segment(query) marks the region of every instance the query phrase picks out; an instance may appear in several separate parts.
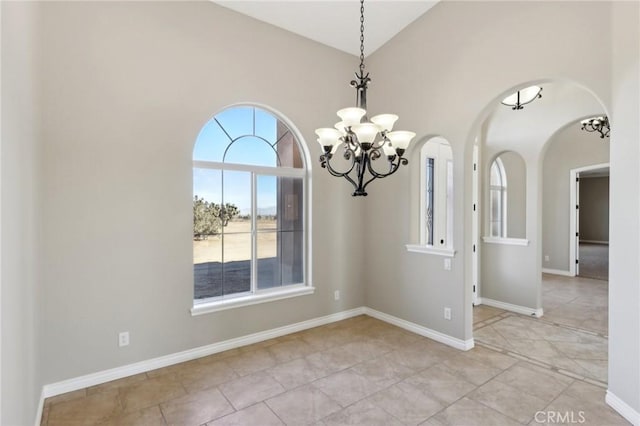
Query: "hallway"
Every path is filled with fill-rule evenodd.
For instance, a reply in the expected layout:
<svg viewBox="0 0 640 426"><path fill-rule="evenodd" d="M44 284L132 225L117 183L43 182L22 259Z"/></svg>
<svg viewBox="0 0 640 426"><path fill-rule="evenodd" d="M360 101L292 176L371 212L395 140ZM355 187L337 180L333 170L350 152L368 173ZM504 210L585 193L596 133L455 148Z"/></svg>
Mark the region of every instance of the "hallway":
<svg viewBox="0 0 640 426"><path fill-rule="evenodd" d="M571 377L578 378L605 388L607 383L608 317L608 282L578 277L574 278L543 274L543 302L544 316L539 319L516 314L499 309L481 305L474 308L474 337L477 344L491 348L525 360Z"/></svg>

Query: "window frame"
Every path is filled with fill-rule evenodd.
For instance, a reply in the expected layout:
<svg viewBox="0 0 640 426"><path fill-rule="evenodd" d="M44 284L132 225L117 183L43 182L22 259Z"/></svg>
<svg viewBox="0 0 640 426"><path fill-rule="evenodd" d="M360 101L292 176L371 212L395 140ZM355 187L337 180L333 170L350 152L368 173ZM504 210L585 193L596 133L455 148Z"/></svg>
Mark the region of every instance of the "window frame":
<svg viewBox="0 0 640 426"><path fill-rule="evenodd" d="M507 204L508 188L507 175L502 161L498 155L493 161L489 169L489 230L488 234L492 239L501 238L507 238ZM494 209L492 203L493 203L491 195L496 190L499 194L498 198L500 205L498 209L500 216L496 221L494 218ZM500 180L500 185L495 185L491 184L491 176L493 172L494 163ZM494 223L498 224L500 232L499 235L493 235Z"/></svg>
<svg viewBox="0 0 640 426"><path fill-rule="evenodd" d="M316 291L311 282L311 198L311 167L309 151L305 142L297 128L284 116L271 108L263 105L242 103L231 105L221 110L205 123L205 126L219 114L230 109L244 107L261 109L285 125L295 140L303 166L302 168L265 166L202 160L192 160L192 174L194 169L202 169L226 171L240 171L250 173L251 181L251 268L250 291L199 299L195 299L195 275L192 281L193 303L190 313L194 316L229 309L304 295L312 294ZM257 230L257 181L259 176L267 176L297 178L302 179L302 231L303 235L302 248L302 282L262 289L258 289L257 264L257 235L266 231ZM280 232L277 230L271 230L267 232ZM194 142L194 152L196 146Z"/></svg>

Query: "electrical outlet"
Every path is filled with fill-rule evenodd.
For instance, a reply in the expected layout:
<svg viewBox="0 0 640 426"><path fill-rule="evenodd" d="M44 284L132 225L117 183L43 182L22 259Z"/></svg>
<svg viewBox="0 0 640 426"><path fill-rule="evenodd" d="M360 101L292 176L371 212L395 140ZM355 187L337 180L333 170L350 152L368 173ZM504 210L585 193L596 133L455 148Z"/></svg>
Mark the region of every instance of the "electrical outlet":
<svg viewBox="0 0 640 426"><path fill-rule="evenodd" d="M334 293L334 300L337 301L340 299L340 291L338 290L337 289Z"/></svg>
<svg viewBox="0 0 640 426"><path fill-rule="evenodd" d="M451 259L449 258L445 258L444 261L444 269L447 270L451 270Z"/></svg>
<svg viewBox="0 0 640 426"><path fill-rule="evenodd" d="M444 310L444 319L449 320L451 320L451 308L447 307L445 307Z"/></svg>
<svg viewBox="0 0 640 426"><path fill-rule="evenodd" d="M118 340L119 347L121 347L128 346L130 342L130 336L128 330L127 332L123 332L119 333Z"/></svg>
<svg viewBox="0 0 640 426"><path fill-rule="evenodd" d="M544 257L544 261L547 262L549 262L550 258L549 255L545 255Z"/></svg>

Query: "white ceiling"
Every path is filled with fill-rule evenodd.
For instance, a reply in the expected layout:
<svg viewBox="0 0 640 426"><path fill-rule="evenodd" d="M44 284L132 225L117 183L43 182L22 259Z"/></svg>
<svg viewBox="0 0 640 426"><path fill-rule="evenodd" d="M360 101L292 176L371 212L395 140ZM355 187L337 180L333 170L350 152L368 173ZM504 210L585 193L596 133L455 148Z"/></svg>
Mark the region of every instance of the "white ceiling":
<svg viewBox="0 0 640 426"><path fill-rule="evenodd" d="M217 4L300 35L307 38L351 54L359 56L360 52L360 5L358 0L325 1L319 0L272 0L212 0ZM439 0L367 0L365 4L365 56L372 53L436 4Z"/></svg>

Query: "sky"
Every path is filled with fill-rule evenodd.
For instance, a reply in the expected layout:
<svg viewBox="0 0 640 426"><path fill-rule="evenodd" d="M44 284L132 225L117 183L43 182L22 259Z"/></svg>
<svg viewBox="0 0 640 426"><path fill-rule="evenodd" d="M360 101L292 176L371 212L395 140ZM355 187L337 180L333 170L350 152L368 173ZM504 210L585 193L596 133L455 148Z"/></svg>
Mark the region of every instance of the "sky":
<svg viewBox="0 0 640 426"><path fill-rule="evenodd" d="M276 139L276 129L277 119L267 112L251 107L234 107L221 112L208 122L201 131L196 140L193 157L194 160L223 162L277 167L277 157L275 152L261 137L273 143ZM210 202L235 204L243 214L248 214L251 207L251 173L238 171L227 171L193 168L194 194ZM277 178L272 176L258 176L257 188L258 210L272 208L277 205ZM239 139L229 146L231 139L247 136Z"/></svg>

